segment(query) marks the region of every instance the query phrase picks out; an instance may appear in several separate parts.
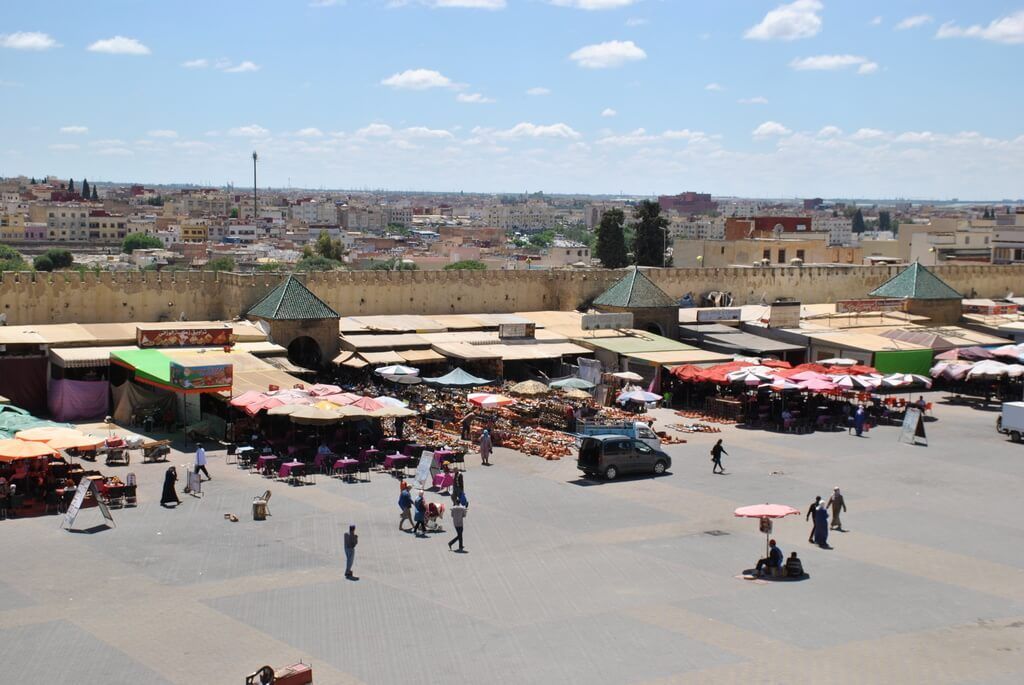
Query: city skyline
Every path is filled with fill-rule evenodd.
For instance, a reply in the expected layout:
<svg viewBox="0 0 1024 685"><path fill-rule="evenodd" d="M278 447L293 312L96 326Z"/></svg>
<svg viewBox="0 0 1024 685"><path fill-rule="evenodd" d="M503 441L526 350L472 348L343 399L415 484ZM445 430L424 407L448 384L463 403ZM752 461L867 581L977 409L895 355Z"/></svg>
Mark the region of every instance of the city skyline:
<svg viewBox="0 0 1024 685"><path fill-rule="evenodd" d="M248 3L186 4L172 16L157 4L125 1L98 6L69 5L45 18L25 5L10 8L0 28L0 88L9 104L0 118L10 136L0 148L0 176L57 174L77 178L246 186L251 152L260 152L261 185L316 187L651 195L689 188L746 197L1016 198L1024 169L1024 129L1009 115L1024 97L1009 87L1024 43L1024 8L1009 2L985 2L964 8L953 2L858 3L810 0L695 5L649 0L444 0L395 2L314 0L267 4L250 13Z"/></svg>

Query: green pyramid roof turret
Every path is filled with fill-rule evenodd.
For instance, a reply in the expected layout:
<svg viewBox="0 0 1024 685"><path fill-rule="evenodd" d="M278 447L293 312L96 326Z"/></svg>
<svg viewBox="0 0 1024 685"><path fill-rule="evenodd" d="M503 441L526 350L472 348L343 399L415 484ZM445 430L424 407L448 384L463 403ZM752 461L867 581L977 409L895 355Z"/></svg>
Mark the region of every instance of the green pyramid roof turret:
<svg viewBox="0 0 1024 685"><path fill-rule="evenodd" d="M293 275L288 275L284 280L247 312L247 316L262 318L268 320L292 320L340 318L340 315L318 297Z"/></svg>
<svg viewBox="0 0 1024 685"><path fill-rule="evenodd" d="M963 299L963 295L955 290L926 268L916 261L891 279L872 291L869 295L877 297L934 300L947 299Z"/></svg>
<svg viewBox="0 0 1024 685"><path fill-rule="evenodd" d="M624 277L594 300L594 305L627 308L655 308L678 307L677 302L670 297L647 276L635 266L632 266Z"/></svg>

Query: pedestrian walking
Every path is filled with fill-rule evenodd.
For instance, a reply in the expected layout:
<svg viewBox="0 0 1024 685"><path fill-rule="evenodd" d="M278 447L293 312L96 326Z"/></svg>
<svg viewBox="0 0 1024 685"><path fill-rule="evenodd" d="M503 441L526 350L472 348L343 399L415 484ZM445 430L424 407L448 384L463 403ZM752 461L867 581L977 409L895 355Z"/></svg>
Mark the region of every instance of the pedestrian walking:
<svg viewBox="0 0 1024 685"><path fill-rule="evenodd" d="M854 416L854 424L855 432L858 437L862 436L867 418L865 409L863 405L859 405Z"/></svg>
<svg viewBox="0 0 1024 685"><path fill-rule="evenodd" d="M160 504L165 507L170 504L182 504L176 493L175 488L175 484L177 480L176 468L171 466L166 470Z"/></svg>
<svg viewBox="0 0 1024 685"><path fill-rule="evenodd" d="M451 489L451 497L453 505L457 504L460 501L461 497L465 490L463 474L461 470L457 470L454 475L453 482Z"/></svg>
<svg viewBox="0 0 1024 685"><path fill-rule="evenodd" d="M809 507L805 516L805 522L810 520L812 523L812 528L809 535L809 542L814 543L815 528L815 524L812 518L815 511L821 503L821 496L816 496L814 501Z"/></svg>
<svg viewBox="0 0 1024 685"><path fill-rule="evenodd" d="M213 480L206 467L207 461L206 452L202 444L198 444L197 447L195 457L195 470L194 472L197 476L201 472L206 475L207 480Z"/></svg>
<svg viewBox="0 0 1024 685"><path fill-rule="evenodd" d="M420 490L417 498L414 503L414 525L412 531L417 537L426 537L426 532L425 520L426 518L426 504L424 498L424 491ZM417 533L418 530L422 532Z"/></svg>
<svg viewBox="0 0 1024 685"><path fill-rule="evenodd" d="M724 468L722 465L721 460L722 454L728 455L722 444L723 440L719 438L711 450L711 460L713 463L713 473L720 473L724 474Z"/></svg>
<svg viewBox="0 0 1024 685"><path fill-rule="evenodd" d="M814 543L823 548L829 548L828 541L829 528L828 523L828 515L827 510L824 504L819 504L813 515L815 523L814 533Z"/></svg>
<svg viewBox="0 0 1024 685"><path fill-rule="evenodd" d="M831 508L832 514L831 528L842 531L842 524L840 518L840 513L846 511L845 499L841 493L839 487L835 486L827 504Z"/></svg>
<svg viewBox="0 0 1024 685"><path fill-rule="evenodd" d="M464 440L470 440L473 421L475 417L475 413L469 412L463 418L461 424L461 438Z"/></svg>
<svg viewBox="0 0 1024 685"><path fill-rule="evenodd" d="M407 486L403 485L400 494L398 501L398 505L400 509L400 515L399 530L404 531L403 524L406 520L411 524L410 532L414 529L415 525L412 518L412 512L413 502L412 497Z"/></svg>
<svg viewBox="0 0 1024 685"><path fill-rule="evenodd" d="M460 502L453 506L451 510L452 521L457 535L447 543L450 551L454 543L458 542L458 552L464 552L463 540L464 520L467 513L467 508Z"/></svg>
<svg viewBox="0 0 1024 685"><path fill-rule="evenodd" d="M480 453L483 465L491 465L489 461L492 450L492 441L489 429L484 429L482 433L479 445Z"/></svg>
<svg viewBox="0 0 1024 685"><path fill-rule="evenodd" d="M355 555L355 550L358 543L358 537L355 525L350 525L347 533L345 533L343 543L346 560L345 575L346 578L354 578L352 571Z"/></svg>

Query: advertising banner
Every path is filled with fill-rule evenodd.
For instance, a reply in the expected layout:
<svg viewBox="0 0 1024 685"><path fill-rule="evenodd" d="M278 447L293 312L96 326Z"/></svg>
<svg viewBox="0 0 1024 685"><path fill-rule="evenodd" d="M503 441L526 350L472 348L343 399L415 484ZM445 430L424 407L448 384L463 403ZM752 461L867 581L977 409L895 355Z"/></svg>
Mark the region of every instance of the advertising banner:
<svg viewBox="0 0 1024 685"><path fill-rule="evenodd" d="M137 328L137 345L141 348L194 346L220 347L232 345L232 329L228 327L210 328L157 329L143 328Z"/></svg>
<svg viewBox="0 0 1024 685"><path fill-rule="evenodd" d="M233 366L229 364L224 364L204 366L185 366L173 361L170 365L170 376L171 384L177 387L185 389L223 388L231 386L233 381Z"/></svg>

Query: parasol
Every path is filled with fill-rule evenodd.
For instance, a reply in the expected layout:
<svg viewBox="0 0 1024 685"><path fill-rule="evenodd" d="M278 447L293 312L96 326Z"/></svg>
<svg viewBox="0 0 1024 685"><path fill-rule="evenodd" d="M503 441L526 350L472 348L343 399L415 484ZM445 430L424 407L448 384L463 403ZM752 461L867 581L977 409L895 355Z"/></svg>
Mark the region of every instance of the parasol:
<svg viewBox="0 0 1024 685"><path fill-rule="evenodd" d="M406 407L384 406L380 409L369 413L372 418L400 418L416 416L419 413Z"/></svg>
<svg viewBox="0 0 1024 685"><path fill-rule="evenodd" d="M75 437L82 436L81 432L75 429L71 428L56 426L42 426L15 432L15 437L22 440L43 442L63 436L71 436Z"/></svg>
<svg viewBox="0 0 1024 685"><path fill-rule="evenodd" d="M843 374L831 376L831 380L836 387L848 390L866 390L878 387L879 383L873 378L866 376Z"/></svg>
<svg viewBox="0 0 1024 685"><path fill-rule="evenodd" d="M304 425L328 425L341 421L342 417L335 411L319 408L315 406L302 406L290 414L290 418L293 423Z"/></svg>
<svg viewBox="0 0 1024 685"><path fill-rule="evenodd" d="M930 389L932 383L931 379L923 375L906 373L896 373L883 378L882 383L892 387L923 386Z"/></svg>
<svg viewBox="0 0 1024 685"><path fill-rule="evenodd" d="M549 387L561 389L574 388L584 390L589 390L594 388L595 384L589 381L580 378L573 377L552 382Z"/></svg>
<svg viewBox="0 0 1024 685"><path fill-rule="evenodd" d="M773 504L764 503L766 504L752 505L737 508L734 512L734 517L757 518L761 520L761 530L765 532L766 538L766 557L768 556L769 540L772 530L770 519L781 518L791 515L799 515L800 511L787 505Z"/></svg>
<svg viewBox="0 0 1024 685"><path fill-rule="evenodd" d="M413 376L407 375L403 376L399 375L386 375L383 379L396 383L408 385L413 385L422 383L423 379L417 376Z"/></svg>
<svg viewBox="0 0 1024 685"><path fill-rule="evenodd" d="M565 397L576 399L591 400L594 398L589 393L583 390L578 389L574 388L570 388L562 392Z"/></svg>
<svg viewBox="0 0 1024 685"><path fill-rule="evenodd" d="M382 376L417 376L419 373L419 369L402 365L395 365L378 368L374 372Z"/></svg>
<svg viewBox="0 0 1024 685"><path fill-rule="evenodd" d="M828 359L820 360L816 363L827 366L853 366L857 364L857 360L848 358L830 358Z"/></svg>
<svg viewBox="0 0 1024 685"><path fill-rule="evenodd" d="M630 372L620 372L612 373L611 375L616 378L627 381L639 382L644 380L642 376L634 372Z"/></svg>
<svg viewBox="0 0 1024 685"><path fill-rule="evenodd" d="M36 458L46 456L58 456L55 449L41 442L37 442L20 439L8 439L6 440L0 440L0 461L9 462L24 459Z"/></svg>
<svg viewBox="0 0 1024 685"><path fill-rule="evenodd" d="M757 386L760 388L767 388L779 392L793 391L802 389L798 383L784 378L777 378L773 382Z"/></svg>
<svg viewBox="0 0 1024 685"><path fill-rule="evenodd" d="M368 412L372 412L380 409L385 405L372 398L363 396L351 403L349 406L356 407L364 410Z"/></svg>
<svg viewBox="0 0 1024 685"><path fill-rule="evenodd" d="M547 385L538 381L530 380L518 383L512 386L508 389L510 393L524 395L540 395L547 394L550 390Z"/></svg>
<svg viewBox="0 0 1024 685"><path fill-rule="evenodd" d="M498 394L482 393L469 393L468 398L469 402L481 408L495 408L507 406L515 404L516 400L512 398Z"/></svg>
<svg viewBox="0 0 1024 685"><path fill-rule="evenodd" d="M308 405L290 403L292 404L282 404L275 406L271 406L267 411L267 416L290 416L295 412L303 408Z"/></svg>
<svg viewBox="0 0 1024 685"><path fill-rule="evenodd" d="M774 380L774 373L768 367L758 366L752 366L736 370L726 374L726 378L732 383L741 383L747 385L757 385Z"/></svg>
<svg viewBox="0 0 1024 685"><path fill-rule="evenodd" d="M398 407L404 407L408 406L408 403L395 397L385 396L380 396L373 399L383 406Z"/></svg>
<svg viewBox="0 0 1024 685"><path fill-rule="evenodd" d="M77 437L72 435L62 436L46 441L46 444L50 447L57 450L76 449L83 449L88 450L97 448L105 440L99 437L81 434Z"/></svg>
<svg viewBox="0 0 1024 685"><path fill-rule="evenodd" d="M633 390L635 391L624 392L619 395L616 401L620 403L631 401L646 403L660 401L663 397L657 394L641 390Z"/></svg>
<svg viewBox="0 0 1024 685"><path fill-rule="evenodd" d="M824 378L817 378L799 382L799 386L801 389L813 392L822 392L834 390L836 387L834 383Z"/></svg>

